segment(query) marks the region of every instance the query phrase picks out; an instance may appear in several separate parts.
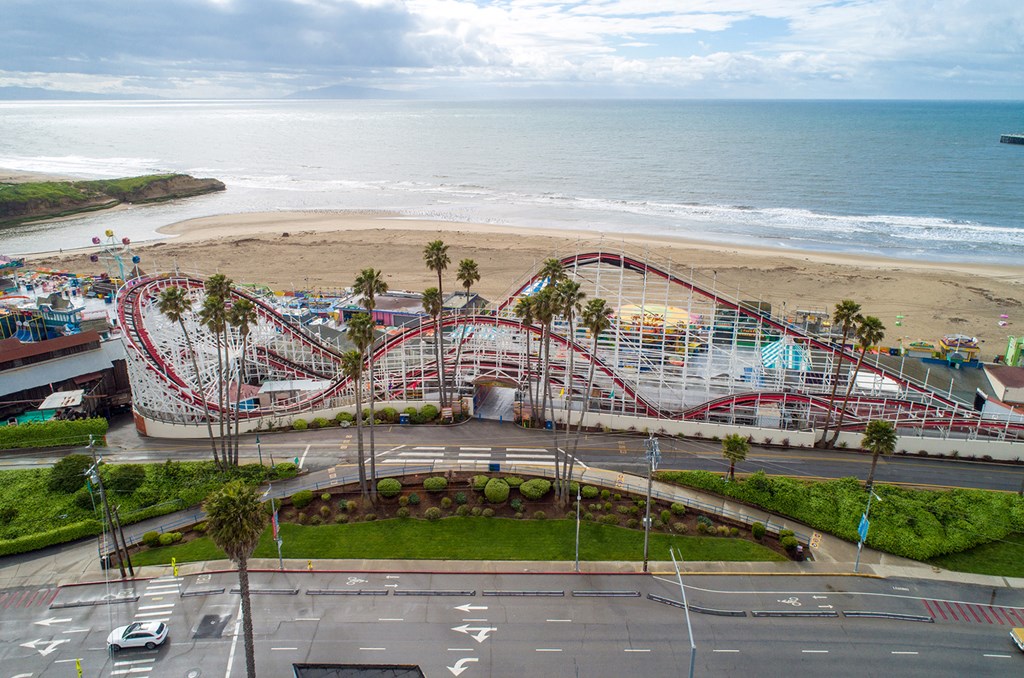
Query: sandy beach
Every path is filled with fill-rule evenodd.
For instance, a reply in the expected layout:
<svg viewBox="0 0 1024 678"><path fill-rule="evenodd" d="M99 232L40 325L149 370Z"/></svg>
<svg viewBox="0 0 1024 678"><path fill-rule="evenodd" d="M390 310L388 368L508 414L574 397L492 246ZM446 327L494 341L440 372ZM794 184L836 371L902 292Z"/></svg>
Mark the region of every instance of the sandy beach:
<svg viewBox="0 0 1024 678"><path fill-rule="evenodd" d="M422 290L434 281L422 262L422 248L428 241L439 238L449 244L452 262L445 288L455 288L454 270L462 257L477 261L483 278L475 289L490 300L498 299L547 257L604 247L641 255L645 252L671 259L681 269L692 268L706 274L716 273L719 288L743 299L760 299L771 302L774 308L831 310L837 301L848 297L860 302L865 313L880 317L888 329L885 344L936 338L954 332L982 338L984 359L991 359L1005 349L1007 335L1024 329L1024 267L1009 267L922 263L763 249L724 247L675 239L628 237L498 226L410 219L386 212L279 212L224 215L186 221L162 229L172 239L133 246L147 272L178 269L201 274L224 273L237 282L263 283L277 290L332 290L349 286L363 267L381 268L391 289ZM32 265L83 272L101 272L102 265L90 263L87 250L29 257ZM998 325L1003 314L1010 316L1006 328ZM903 327L895 327L896 315L904 315Z"/></svg>

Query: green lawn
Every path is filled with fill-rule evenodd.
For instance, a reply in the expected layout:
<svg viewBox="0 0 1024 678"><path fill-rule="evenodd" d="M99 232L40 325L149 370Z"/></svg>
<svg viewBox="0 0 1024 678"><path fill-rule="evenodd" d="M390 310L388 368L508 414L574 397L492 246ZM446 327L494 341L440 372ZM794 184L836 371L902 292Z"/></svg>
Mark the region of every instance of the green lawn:
<svg viewBox="0 0 1024 678"><path fill-rule="evenodd" d="M963 552L938 557L928 561L932 564L945 569L956 571L1001 576L1024 577L1024 534L1009 534L1004 540L988 543Z"/></svg>
<svg viewBox="0 0 1024 678"><path fill-rule="evenodd" d="M451 517L435 522L411 519L397 519L351 524L316 526L281 525L282 557L297 559L531 560L570 561L575 557L575 520L530 521L498 518ZM765 547L742 539L715 537L691 537L652 533L650 539L650 560L670 560L669 546L681 549L685 561L784 561L784 557ZM643 555L643 532L591 523L582 523L580 535L580 559L587 561L640 561ZM169 563L172 556L180 562L223 558L206 537L186 544L144 551L132 559L139 565ZM277 558L276 546L268 529L262 536L253 557Z"/></svg>

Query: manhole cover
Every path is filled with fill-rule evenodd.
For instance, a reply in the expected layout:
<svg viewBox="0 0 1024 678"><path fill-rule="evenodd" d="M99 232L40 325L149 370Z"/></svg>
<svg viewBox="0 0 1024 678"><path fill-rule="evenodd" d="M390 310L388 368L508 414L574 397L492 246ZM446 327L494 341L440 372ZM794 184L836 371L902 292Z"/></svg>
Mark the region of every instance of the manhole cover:
<svg viewBox="0 0 1024 678"><path fill-rule="evenodd" d="M199 678L201 675L201 669L191 669L185 674L186 678Z"/></svg>
<svg viewBox="0 0 1024 678"><path fill-rule="evenodd" d="M193 636L194 639L207 638L217 638L221 637L222 633L230 618L230 615L204 615Z"/></svg>

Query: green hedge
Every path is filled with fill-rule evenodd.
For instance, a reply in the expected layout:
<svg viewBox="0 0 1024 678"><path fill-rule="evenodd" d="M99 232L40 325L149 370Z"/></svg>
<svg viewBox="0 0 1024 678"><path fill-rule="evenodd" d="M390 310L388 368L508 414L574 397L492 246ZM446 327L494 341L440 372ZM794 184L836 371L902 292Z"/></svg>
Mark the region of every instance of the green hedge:
<svg viewBox="0 0 1024 678"><path fill-rule="evenodd" d="M940 555L959 552L1005 537L1011 533L1024 531L1024 499L1014 494L966 489L942 491L911 490L899 487L876 485L875 491L884 501L872 503L870 532L866 543L872 548L921 561ZM727 483L721 475L705 471L669 471L656 474L659 480L695 488L732 498L797 520L815 529L830 533L853 542L858 540L857 526L867 503L867 494L856 477L820 482L768 476L760 471L741 481Z"/></svg>
<svg viewBox="0 0 1024 678"><path fill-rule="evenodd" d="M488 502L497 504L505 502L508 498L510 490L508 483L504 479L492 478L487 483L484 490L484 494Z"/></svg>
<svg viewBox="0 0 1024 678"><path fill-rule="evenodd" d="M444 491L447 487L447 479L442 476L433 476L435 477L430 477L424 480L423 485L425 490L429 492L439 492Z"/></svg>
<svg viewBox="0 0 1024 678"><path fill-rule="evenodd" d="M470 483L473 490L478 491L483 491L490 479L487 475L475 475L470 478Z"/></svg>
<svg viewBox="0 0 1024 678"><path fill-rule="evenodd" d="M86 520L42 532L27 535L13 539L0 540L0 556L11 555L35 550L50 546L100 534L103 525L97 520Z"/></svg>
<svg viewBox="0 0 1024 678"><path fill-rule="evenodd" d="M539 500L551 490L552 485L550 481L540 478L536 478L523 483L519 488L520 493L526 498L530 500Z"/></svg>
<svg viewBox="0 0 1024 678"><path fill-rule="evenodd" d="M402 492L402 484L397 478L385 478L378 481L376 489L379 495L385 498L391 498L396 496Z"/></svg>
<svg viewBox="0 0 1024 678"><path fill-rule="evenodd" d="M0 449L11 449L35 447L85 446L89 444L90 434L96 445L105 445L105 437L109 424L105 418L91 418L80 420L69 421L61 420L51 420L43 422L32 422L11 426L0 427Z"/></svg>
<svg viewBox="0 0 1024 678"><path fill-rule="evenodd" d="M299 490L290 497L292 505L297 509L301 510L313 502L313 494L311 490Z"/></svg>

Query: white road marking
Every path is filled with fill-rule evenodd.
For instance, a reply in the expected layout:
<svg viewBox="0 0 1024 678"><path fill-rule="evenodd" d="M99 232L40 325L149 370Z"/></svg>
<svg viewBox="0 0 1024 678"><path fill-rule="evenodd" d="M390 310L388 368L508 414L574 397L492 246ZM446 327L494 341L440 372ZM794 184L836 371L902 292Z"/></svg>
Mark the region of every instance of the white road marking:
<svg viewBox="0 0 1024 678"><path fill-rule="evenodd" d="M739 653L739 649L713 649L712 651L716 653Z"/></svg>
<svg viewBox="0 0 1024 678"><path fill-rule="evenodd" d="M447 651L451 651L464 652L474 651L473 648L447 648Z"/></svg>
<svg viewBox="0 0 1024 678"><path fill-rule="evenodd" d="M917 655L920 653L916 651L891 651L891 654L896 655Z"/></svg>
<svg viewBox="0 0 1024 678"><path fill-rule="evenodd" d="M174 583L162 584L152 584L147 585L147 590L168 589L178 590L179 585Z"/></svg>
<svg viewBox="0 0 1024 678"><path fill-rule="evenodd" d="M462 621L467 622L486 622L489 621L485 618L463 618Z"/></svg>
<svg viewBox="0 0 1024 678"><path fill-rule="evenodd" d="M403 444L404 445L399 445L390 449L379 452L376 455L378 458L384 455L389 454L398 450L402 449L407 446Z"/></svg>
<svg viewBox="0 0 1024 678"><path fill-rule="evenodd" d="M237 645L241 623L242 608L240 602L237 621L236 620L229 652L225 675L225 678L230 678L235 652Z"/></svg>
<svg viewBox="0 0 1024 678"><path fill-rule="evenodd" d="M418 463L431 464L439 460L432 458L415 457L417 458L404 458L400 459L390 458L381 460L377 463L383 464L398 465L405 465Z"/></svg>
<svg viewBox="0 0 1024 678"><path fill-rule="evenodd" d="M157 617L155 618L145 618L139 619L139 621L152 622L165 622L165 623L170 621L170 617ZM138 615L134 618L138 619Z"/></svg>
<svg viewBox="0 0 1024 678"><path fill-rule="evenodd" d="M163 599L163 597L167 595L167 592L158 591L150 592L147 591L141 595L144 597L154 597L155 600L159 600Z"/></svg>
<svg viewBox="0 0 1024 678"><path fill-rule="evenodd" d="M147 610L160 609L173 608L175 604L171 603L169 604L161 604L141 606L137 610Z"/></svg>
<svg viewBox="0 0 1024 678"><path fill-rule="evenodd" d="M505 448L507 453L508 452L549 452L546 448Z"/></svg>
<svg viewBox="0 0 1024 678"><path fill-rule="evenodd" d="M405 451L397 453L397 457L430 457L431 459L439 457L444 457L444 451L437 451L421 450L418 448L414 448L414 451Z"/></svg>
<svg viewBox="0 0 1024 678"><path fill-rule="evenodd" d="M829 651L827 650L802 650L802 653L819 653L823 654L825 653L829 653Z"/></svg>
<svg viewBox="0 0 1024 678"><path fill-rule="evenodd" d="M109 673L112 675L125 675L133 673L147 673L151 671L153 667L151 665L146 667L134 667L126 669L113 670Z"/></svg>
<svg viewBox="0 0 1024 678"><path fill-rule="evenodd" d="M385 621L399 622L404 621L404 618L378 618L378 621L384 622Z"/></svg>
<svg viewBox="0 0 1024 678"><path fill-rule="evenodd" d="M270 649L273 651L293 651L297 650L297 647L271 647Z"/></svg>
<svg viewBox="0 0 1024 678"><path fill-rule="evenodd" d="M164 609L163 611L151 612L139 612L135 614L135 618L140 618L157 617L166 615L168 611Z"/></svg>
<svg viewBox="0 0 1024 678"><path fill-rule="evenodd" d="M526 460L541 459L541 460L554 458L552 454L534 454L506 453L506 457L512 459L522 459Z"/></svg>
<svg viewBox="0 0 1024 678"><path fill-rule="evenodd" d="M424 451L428 450L437 451L443 451L447 448L444 446L418 446L411 448L414 450Z"/></svg>
<svg viewBox="0 0 1024 678"><path fill-rule="evenodd" d="M571 623L572 619L546 619L547 622L564 622Z"/></svg>
<svg viewBox="0 0 1024 678"><path fill-rule="evenodd" d="M307 445L302 455L298 464L298 468L301 470L303 467L304 461L308 452L311 447L311 444Z"/></svg>
<svg viewBox="0 0 1024 678"><path fill-rule="evenodd" d="M983 654L984 657L993 658L1008 658L1012 657L1010 655L1000 654Z"/></svg>
<svg viewBox="0 0 1024 678"><path fill-rule="evenodd" d="M316 622L320 621L320 618L295 618L295 622L302 621L307 621Z"/></svg>
<svg viewBox="0 0 1024 678"><path fill-rule="evenodd" d="M360 647L359 650L366 651L386 651L386 648L382 647Z"/></svg>
<svg viewBox="0 0 1024 678"><path fill-rule="evenodd" d="M472 452L461 452L458 454L459 458L491 458L491 452L478 452L480 453Z"/></svg>
<svg viewBox="0 0 1024 678"><path fill-rule="evenodd" d="M539 652L562 652L562 649L558 648L538 648L534 651Z"/></svg>
<svg viewBox="0 0 1024 678"><path fill-rule="evenodd" d="M148 658L150 659L128 660L123 660L115 661L113 666L128 666L138 664L151 663L155 662L155 658Z"/></svg>
<svg viewBox="0 0 1024 678"><path fill-rule="evenodd" d="M648 653L652 651L649 649L641 649L629 648L625 648L624 651L627 652L637 652Z"/></svg>
<svg viewBox="0 0 1024 678"><path fill-rule="evenodd" d="M493 449L490 447L461 447L459 448L461 451L472 452L489 452Z"/></svg>

